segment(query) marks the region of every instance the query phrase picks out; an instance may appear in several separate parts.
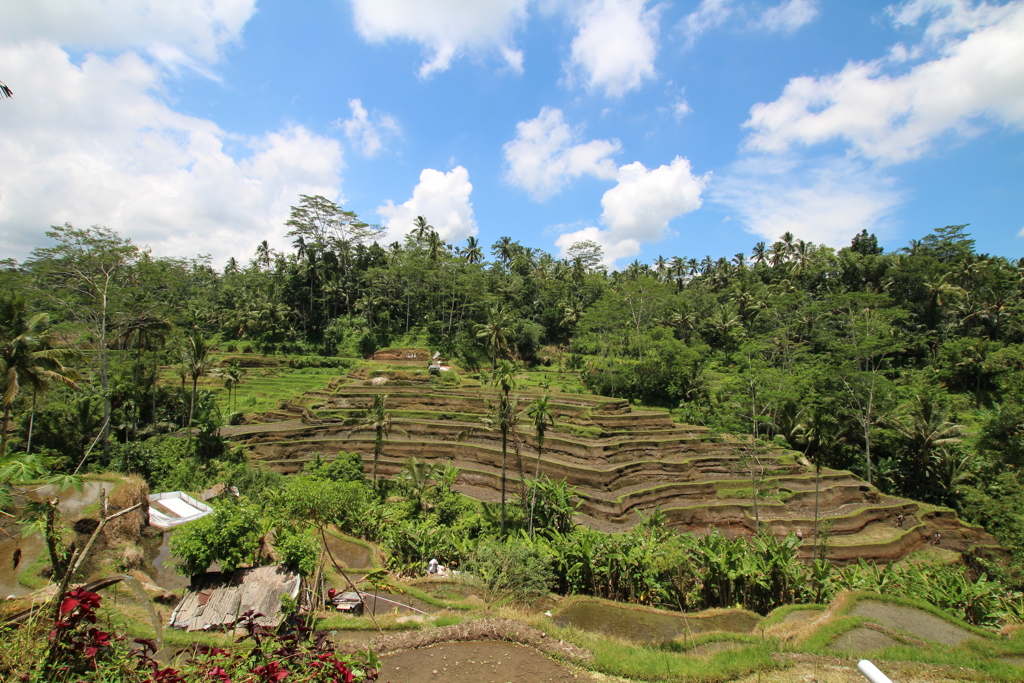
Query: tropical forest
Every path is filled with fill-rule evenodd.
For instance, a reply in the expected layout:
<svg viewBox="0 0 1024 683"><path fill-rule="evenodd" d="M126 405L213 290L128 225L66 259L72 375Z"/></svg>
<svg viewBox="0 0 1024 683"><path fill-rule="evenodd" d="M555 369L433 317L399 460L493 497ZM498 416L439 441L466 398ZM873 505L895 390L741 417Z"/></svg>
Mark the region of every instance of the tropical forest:
<svg viewBox="0 0 1024 683"><path fill-rule="evenodd" d="M888 253L866 229L839 250L786 233L736 254L677 254L611 271L598 243L578 240L563 259L509 237L451 244L420 215L402 242L383 243L383 230L321 196L299 195L284 227L290 248L243 244L223 267L206 256L167 258L102 226L53 225L26 259L0 262L0 678L24 681L491 681L856 681L858 660L869 659L895 681L1010 681L1024 679L1024 263L977 252L969 225L922 226L920 237Z"/></svg>

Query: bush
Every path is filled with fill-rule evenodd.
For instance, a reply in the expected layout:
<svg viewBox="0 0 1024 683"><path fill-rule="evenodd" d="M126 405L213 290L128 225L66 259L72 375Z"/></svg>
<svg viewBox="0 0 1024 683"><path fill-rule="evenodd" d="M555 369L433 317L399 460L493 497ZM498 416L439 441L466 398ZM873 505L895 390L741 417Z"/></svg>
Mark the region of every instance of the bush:
<svg viewBox="0 0 1024 683"><path fill-rule="evenodd" d="M315 479L338 482L365 482L362 457L357 453L347 453L339 450L337 457L329 462L322 460L322 454L316 453L316 459L305 468L305 472Z"/></svg>
<svg viewBox="0 0 1024 683"><path fill-rule="evenodd" d="M321 543L312 534L311 529L301 529L299 530L284 530L279 533L274 545L275 550L279 556L282 564L304 576L309 576L315 571L318 559L322 551Z"/></svg>
<svg viewBox="0 0 1024 683"><path fill-rule="evenodd" d="M468 571L480 578L494 597L506 597L518 600L530 600L547 594L554 579L554 575L544 558L528 543L513 537L504 542L494 539L482 541L466 563Z"/></svg>
<svg viewBox="0 0 1024 683"><path fill-rule="evenodd" d="M261 537L260 517L254 505L230 501L216 506L214 512L190 523L175 532L171 539L171 551L180 560L174 570L183 575L191 576L205 572L212 563L220 562L222 572L230 573L243 564L251 563L255 560Z"/></svg>

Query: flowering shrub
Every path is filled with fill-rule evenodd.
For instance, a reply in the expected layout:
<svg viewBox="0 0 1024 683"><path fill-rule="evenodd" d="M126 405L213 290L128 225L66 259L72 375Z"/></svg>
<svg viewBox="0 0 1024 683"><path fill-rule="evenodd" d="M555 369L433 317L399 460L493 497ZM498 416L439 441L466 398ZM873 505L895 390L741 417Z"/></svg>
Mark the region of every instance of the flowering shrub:
<svg viewBox="0 0 1024 683"><path fill-rule="evenodd" d="M193 644L177 657L173 665L163 665L154 658L158 646L153 640L136 639L137 648L130 647L123 635L111 634L96 627L97 615L102 599L98 594L80 588L69 592L60 605L58 617L47 639L22 632L21 645L38 644L47 648L45 657L25 653L20 670L0 667L0 678L52 683L87 681L142 683L360 683L376 681L378 661L372 652L353 656L339 654L324 632L316 632L300 620L286 633L277 633L256 623L263 615L250 610L241 615L236 625L246 631L230 649Z"/></svg>

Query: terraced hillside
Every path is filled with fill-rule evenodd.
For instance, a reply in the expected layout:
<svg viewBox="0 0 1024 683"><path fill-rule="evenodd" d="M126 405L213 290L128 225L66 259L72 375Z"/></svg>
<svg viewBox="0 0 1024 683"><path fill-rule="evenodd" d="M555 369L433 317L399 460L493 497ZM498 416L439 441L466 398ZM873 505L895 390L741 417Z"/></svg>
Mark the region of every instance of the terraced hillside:
<svg viewBox="0 0 1024 683"><path fill-rule="evenodd" d="M738 440L712 435L705 428L675 424L667 413L634 409L624 400L589 395L552 393L550 399L557 415L557 427L547 432L540 471L577 487L581 498L579 522L608 531L628 530L644 514L660 508L673 527L700 533L713 526L730 535L753 533L756 527L752 482L758 480L757 519L778 535L799 530L809 540L813 529L815 476L794 451L755 449ZM414 374L407 366L359 367L351 376L332 380L325 389L308 392L264 417L264 423L227 428L223 432L246 446L252 458L279 472L297 472L319 452L329 457L341 450L361 453L369 470L375 434L358 427L376 395L385 394L395 429L384 447L378 468L385 477L398 472L410 457L461 468L457 489L480 500L496 501L500 490L501 452L500 432L482 429L480 419L497 397L493 389L451 385ZM975 544L996 544L982 529L963 524L951 511L881 494L847 471L822 470L820 489L820 516L832 524L831 556L835 561L897 559L929 543L936 531L942 532L941 546L961 551ZM518 428L517 447L509 446L508 488L513 496L525 476L532 476L538 457L534 432L524 424ZM513 392L523 408L541 392ZM894 521L900 512L906 516L902 529ZM810 557L809 542L803 550Z"/></svg>

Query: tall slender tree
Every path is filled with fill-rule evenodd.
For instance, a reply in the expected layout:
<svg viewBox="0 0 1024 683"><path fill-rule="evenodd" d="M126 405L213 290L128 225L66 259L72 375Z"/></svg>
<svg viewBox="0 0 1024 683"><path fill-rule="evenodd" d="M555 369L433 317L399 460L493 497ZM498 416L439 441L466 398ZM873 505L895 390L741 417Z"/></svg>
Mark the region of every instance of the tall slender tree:
<svg viewBox="0 0 1024 683"><path fill-rule="evenodd" d="M11 410L23 386L32 391L32 416L30 420L28 443L31 444L31 431L38 395L45 392L53 382L75 387L76 371L63 365L69 354L68 350L52 348L49 330L49 316L45 313L29 314L24 299L17 296L0 298L0 395L0 404L3 410L3 420L0 429L0 460L5 456L8 442Z"/></svg>
<svg viewBox="0 0 1024 683"><path fill-rule="evenodd" d="M529 529L531 538L534 532L534 516L540 471L540 465L543 455L543 450L547 428L556 426L554 409L549 400L549 396L545 395L536 399L527 407L526 412L535 430L537 447L537 459L531 497Z"/></svg>

